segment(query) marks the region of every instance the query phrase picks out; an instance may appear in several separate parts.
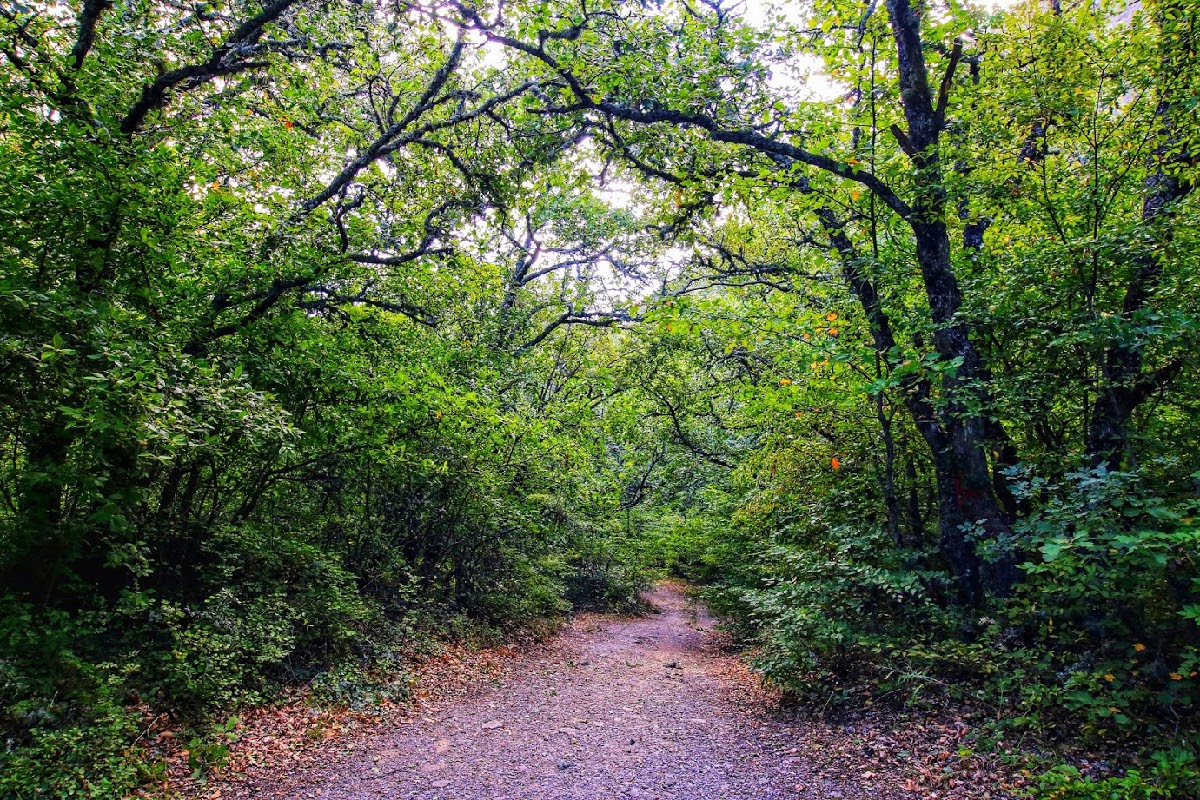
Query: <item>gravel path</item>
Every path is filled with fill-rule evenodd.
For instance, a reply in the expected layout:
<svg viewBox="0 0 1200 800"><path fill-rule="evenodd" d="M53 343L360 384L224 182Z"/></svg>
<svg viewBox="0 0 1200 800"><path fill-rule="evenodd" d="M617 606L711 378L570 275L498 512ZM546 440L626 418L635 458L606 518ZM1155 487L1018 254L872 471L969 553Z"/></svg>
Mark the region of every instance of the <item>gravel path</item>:
<svg viewBox="0 0 1200 800"><path fill-rule="evenodd" d="M740 660L720 650L712 619L691 605L674 586L662 585L647 596L659 612L636 619L589 618L568 628L549 650L522 663L495 687L374 736L364 751L281 784L257 786L252 795L330 800L381 798L433 800L771 800L775 798L855 798L914 797L888 786L823 778L804 751L802 725L765 711Z"/></svg>

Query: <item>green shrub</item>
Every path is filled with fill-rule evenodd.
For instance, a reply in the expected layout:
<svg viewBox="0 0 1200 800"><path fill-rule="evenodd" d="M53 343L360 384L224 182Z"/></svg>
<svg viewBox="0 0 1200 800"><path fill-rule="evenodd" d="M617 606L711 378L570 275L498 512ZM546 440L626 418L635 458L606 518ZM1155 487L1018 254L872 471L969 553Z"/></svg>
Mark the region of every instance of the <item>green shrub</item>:
<svg viewBox="0 0 1200 800"><path fill-rule="evenodd" d="M1029 488L1051 495L1050 501L1021 527L1032 557L1021 566L1026 576L1014 597L1005 604L988 634L999 658L1011 664L1023 705L1030 711L1061 705L1083 724L1086 733L1107 736L1155 729L1159 721L1188 713L1200 695L1200 567L1194 555L1200 551L1200 527L1194 523L1195 500L1171 501L1147 489L1144 475L1097 470L1072 474L1059 487L1037 482Z"/></svg>
<svg viewBox="0 0 1200 800"><path fill-rule="evenodd" d="M38 797L66 797L113 798L125 796L150 776L153 767L142 764L144 755L131 744L137 733L136 719L116 704L100 702L84 711L87 716L76 723L53 727L37 727L31 731L29 744L0 755L0 795L21 800Z"/></svg>
<svg viewBox="0 0 1200 800"><path fill-rule="evenodd" d="M776 544L763 548L757 559L763 565L757 585L720 584L706 593L716 611L733 617L737 631L758 646L754 666L775 684L797 695L819 694L823 696L869 671L876 680L884 681L909 675L913 671L902 667L894 641L930 641L949 624L950 616L930 602L923 573L901 568L899 556L889 557L883 533L844 526L831 529L824 535L806 534L804 544ZM914 646L907 654L914 661L920 653L928 657L934 652Z"/></svg>
<svg viewBox="0 0 1200 800"><path fill-rule="evenodd" d="M1023 492L1040 506L1017 526L1013 545L1024 555L1023 578L1013 595L973 609L946 603L950 587L933 554L899 550L883 531L857 524L828 524L842 516L827 500L814 510L777 501L748 504L735 516L727 538L741 548L722 555L733 560L705 597L738 636L756 647L756 667L774 683L795 694L837 699L848 685L901 699L934 690L1017 710L1005 725L1099 738L1161 734L1193 713L1200 689L1200 539L1195 500L1169 488L1170 465L1150 465L1135 473L1113 473L1102 469L1071 473L1056 483L1026 479ZM689 525L693 546L708 547L707 525Z"/></svg>
<svg viewBox="0 0 1200 800"><path fill-rule="evenodd" d="M125 707L125 688L134 666L90 659L86 647L107 617L98 613L76 616L37 607L9 596L0 599L0 729L7 739L0 753L0 796L20 799L46 796L119 797L135 786L154 765L142 766L140 755L129 747L137 733L137 716Z"/></svg>
<svg viewBox="0 0 1200 800"><path fill-rule="evenodd" d="M1151 800L1157 798L1168 800L1190 800L1200 795L1200 766L1194 753L1183 749L1154 752L1142 768L1125 770L1120 776L1097 778L1084 775L1074 766L1060 765L1039 776L1038 787L1029 796L1044 800Z"/></svg>

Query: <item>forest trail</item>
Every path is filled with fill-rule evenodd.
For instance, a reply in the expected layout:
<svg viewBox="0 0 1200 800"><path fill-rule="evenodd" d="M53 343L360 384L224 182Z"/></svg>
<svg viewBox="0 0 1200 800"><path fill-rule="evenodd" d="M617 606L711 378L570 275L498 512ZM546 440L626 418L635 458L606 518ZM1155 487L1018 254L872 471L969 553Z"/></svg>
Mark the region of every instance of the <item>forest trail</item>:
<svg viewBox="0 0 1200 800"><path fill-rule="evenodd" d="M660 585L646 596L658 612L640 618L582 617L560 634L547 650L522 662L496 685L438 711L376 733L366 748L339 762L242 789L242 796L340 800L386 798L422 800L768 800L775 798L913 798L912 792L898 791L894 781L853 781L827 776L806 751L805 723L769 711L742 661L721 649L713 619L670 584Z"/></svg>

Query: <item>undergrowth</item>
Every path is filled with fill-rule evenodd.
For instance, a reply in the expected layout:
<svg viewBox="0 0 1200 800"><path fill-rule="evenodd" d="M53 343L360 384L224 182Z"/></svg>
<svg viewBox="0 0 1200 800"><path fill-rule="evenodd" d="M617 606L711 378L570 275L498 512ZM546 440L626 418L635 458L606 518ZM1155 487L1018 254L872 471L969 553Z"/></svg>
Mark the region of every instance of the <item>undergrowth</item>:
<svg viewBox="0 0 1200 800"><path fill-rule="evenodd" d="M753 650L753 667L794 702L825 708L868 702L931 708L956 703L989 710L990 726L1009 739L1023 737L1060 758L1028 755L1030 769L1040 774L1036 796L1070 798L1200 798L1200 733L1194 709L1200 694L1200 570L1194 556L1200 549L1195 500L1150 491L1143 475L1100 471L1075 472L1054 485L1030 480L1024 490L1043 499L1041 509L1018 525L1013 544L1024 577L1011 595L973 606L949 602L953 588L932 553L894 548L885 530L854 524L828 525L832 513L803 514L786 505L744 505L732 516L731 535L717 538L694 521L682 534L676 525L662 534L676 553L676 570L706 582L702 595L740 641ZM1110 767L1104 774L1083 774L1072 762L1072 752L1103 752Z"/></svg>

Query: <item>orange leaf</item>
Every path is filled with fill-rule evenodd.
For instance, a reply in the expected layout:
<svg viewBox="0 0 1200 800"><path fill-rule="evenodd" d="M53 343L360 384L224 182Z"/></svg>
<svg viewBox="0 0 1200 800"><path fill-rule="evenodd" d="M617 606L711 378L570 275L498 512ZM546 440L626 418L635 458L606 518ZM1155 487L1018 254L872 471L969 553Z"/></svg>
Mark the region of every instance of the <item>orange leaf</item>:
<svg viewBox="0 0 1200 800"><path fill-rule="evenodd" d="M840 462L838 458L835 457L831 459L831 464L832 468L836 471L840 469Z"/></svg>

